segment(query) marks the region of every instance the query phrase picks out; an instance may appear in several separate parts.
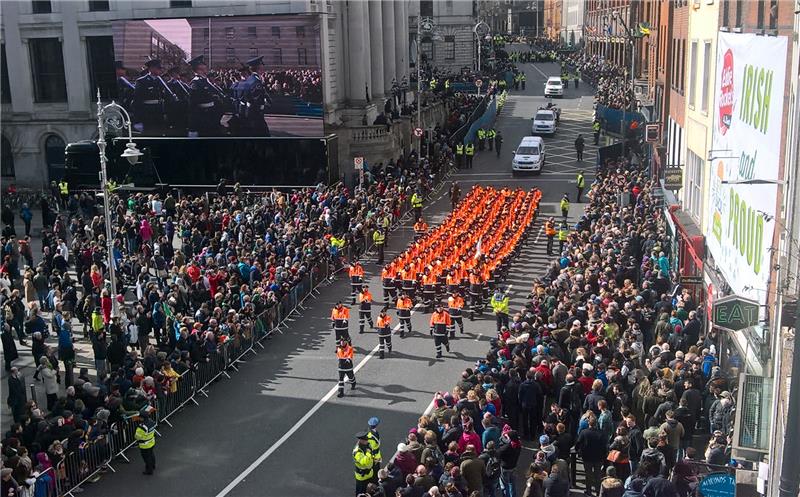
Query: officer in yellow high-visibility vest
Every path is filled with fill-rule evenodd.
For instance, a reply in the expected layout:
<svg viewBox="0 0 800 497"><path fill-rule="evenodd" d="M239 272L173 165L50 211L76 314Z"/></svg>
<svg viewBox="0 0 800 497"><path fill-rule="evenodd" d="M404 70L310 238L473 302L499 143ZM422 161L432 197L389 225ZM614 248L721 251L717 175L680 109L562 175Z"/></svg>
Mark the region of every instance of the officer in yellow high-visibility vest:
<svg viewBox="0 0 800 497"><path fill-rule="evenodd" d="M567 219L570 205L570 203L568 199L568 194L565 192L560 202L560 209L562 213L562 217L563 217L565 221Z"/></svg>
<svg viewBox="0 0 800 497"><path fill-rule="evenodd" d="M479 151L483 151L485 147L486 132L483 128L479 128L476 133L478 141L478 149Z"/></svg>
<svg viewBox="0 0 800 497"><path fill-rule="evenodd" d="M148 475L152 475L155 469L156 463L154 452L156 429L155 423L151 418L147 411L142 411L140 424L137 427L135 433L135 439L138 443L141 455L145 465L145 470L143 474Z"/></svg>
<svg viewBox="0 0 800 497"><path fill-rule="evenodd" d="M524 72L520 74L520 78L521 86L522 90L525 90L526 86L526 76Z"/></svg>
<svg viewBox="0 0 800 497"><path fill-rule="evenodd" d="M368 432L360 432L355 435L358 441L352 452L355 472L356 490L356 495L366 493L367 486L373 479L375 473L374 471L375 459L372 451L369 445L369 439Z"/></svg>
<svg viewBox="0 0 800 497"><path fill-rule="evenodd" d="M509 303L510 299L508 295L502 292L501 288L497 288L494 293L490 301L490 304L496 317L496 322L497 332L499 332L503 326L508 327L509 325Z"/></svg>
<svg viewBox="0 0 800 497"><path fill-rule="evenodd" d="M494 129L489 129L487 132L488 151L493 151L494 144L494 140L496 136L496 132Z"/></svg>
<svg viewBox="0 0 800 497"><path fill-rule="evenodd" d="M383 228L379 228L373 232L373 242L376 247L378 254L378 258L377 263L381 265L384 263L385 236L385 235Z"/></svg>
<svg viewBox="0 0 800 497"><path fill-rule="evenodd" d="M601 129L601 125L599 120L595 120L592 125L592 129L594 137L594 145L598 145L599 144L599 140Z"/></svg>
<svg viewBox="0 0 800 497"><path fill-rule="evenodd" d="M429 87L431 91L435 91L437 87L438 83L436 79L437 78L432 78L429 83Z"/></svg>
<svg viewBox="0 0 800 497"><path fill-rule="evenodd" d="M468 143L465 148L466 158L466 168L471 169L473 164L473 160L475 149L474 143Z"/></svg>
<svg viewBox="0 0 800 497"><path fill-rule="evenodd" d="M412 194L411 201L411 206L414 211L414 218L418 219L422 216L423 198L421 194L417 191Z"/></svg>
<svg viewBox="0 0 800 497"><path fill-rule="evenodd" d="M558 231L559 250L559 254L563 253L563 249L567 239L569 233L569 229L566 221L562 221Z"/></svg>
<svg viewBox="0 0 800 497"><path fill-rule="evenodd" d="M462 143L458 143L455 148L456 164L458 169L461 169L463 164L464 150L464 144Z"/></svg>
<svg viewBox="0 0 800 497"><path fill-rule="evenodd" d="M372 452L374 461L374 478L377 479L377 472L379 471L382 461L382 457L380 449L381 446L380 435L376 428L379 425L380 421L378 417L373 416L368 421L368 426L369 428L367 432L368 440L368 445Z"/></svg>
<svg viewBox="0 0 800 497"><path fill-rule="evenodd" d="M58 187L61 200L63 206L66 207L68 202L69 194L69 187L67 182L64 178L58 183Z"/></svg>
<svg viewBox="0 0 800 497"><path fill-rule="evenodd" d="M577 198L576 203L581 203L581 196L583 192L585 187L585 182L584 173L582 170L578 172L576 180L577 188Z"/></svg>
<svg viewBox="0 0 800 497"><path fill-rule="evenodd" d="M451 84L449 79L446 79L444 85L445 91L449 92L450 88L451 88Z"/></svg>

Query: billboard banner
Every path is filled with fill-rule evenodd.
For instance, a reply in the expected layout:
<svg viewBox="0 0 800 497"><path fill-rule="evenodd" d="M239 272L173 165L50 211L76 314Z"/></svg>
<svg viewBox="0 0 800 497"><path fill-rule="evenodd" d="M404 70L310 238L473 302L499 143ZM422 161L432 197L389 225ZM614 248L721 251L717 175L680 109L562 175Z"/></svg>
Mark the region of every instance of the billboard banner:
<svg viewBox="0 0 800 497"><path fill-rule="evenodd" d="M115 99L130 112L136 133L148 137L324 137L323 123L320 16L315 14L290 15L234 16L125 20L115 21L112 25L117 83Z"/></svg>
<svg viewBox="0 0 800 497"><path fill-rule="evenodd" d="M758 180L770 182L778 181L787 48L787 38L720 32L718 37L714 107L714 117L710 196L706 237L708 249L735 294L753 299L762 304L766 303L777 196L777 184L753 184Z"/></svg>

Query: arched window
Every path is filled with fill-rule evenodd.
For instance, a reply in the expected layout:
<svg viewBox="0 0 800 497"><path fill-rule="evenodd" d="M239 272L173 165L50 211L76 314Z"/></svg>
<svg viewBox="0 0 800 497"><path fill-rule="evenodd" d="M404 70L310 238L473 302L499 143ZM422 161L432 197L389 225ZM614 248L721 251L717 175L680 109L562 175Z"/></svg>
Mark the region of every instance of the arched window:
<svg viewBox="0 0 800 497"><path fill-rule="evenodd" d="M0 149L1 158L0 162L1 176L6 177L15 177L14 158L10 142L5 136L2 136L2 142L0 143L1 151Z"/></svg>
<svg viewBox="0 0 800 497"><path fill-rule="evenodd" d="M46 137L44 146L45 156L48 169L48 173L50 181L62 179L65 171L65 143L63 139L57 135L52 134Z"/></svg>

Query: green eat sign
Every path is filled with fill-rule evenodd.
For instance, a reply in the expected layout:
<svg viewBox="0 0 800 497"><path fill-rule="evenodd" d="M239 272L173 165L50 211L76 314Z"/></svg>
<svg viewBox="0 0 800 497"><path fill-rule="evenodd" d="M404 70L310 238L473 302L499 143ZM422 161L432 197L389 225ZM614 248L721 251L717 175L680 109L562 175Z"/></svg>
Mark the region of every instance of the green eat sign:
<svg viewBox="0 0 800 497"><path fill-rule="evenodd" d="M759 304L754 301L740 297L734 295L722 298L713 302L712 315L712 319L715 325L733 330L740 330L754 325L758 322L759 310Z"/></svg>

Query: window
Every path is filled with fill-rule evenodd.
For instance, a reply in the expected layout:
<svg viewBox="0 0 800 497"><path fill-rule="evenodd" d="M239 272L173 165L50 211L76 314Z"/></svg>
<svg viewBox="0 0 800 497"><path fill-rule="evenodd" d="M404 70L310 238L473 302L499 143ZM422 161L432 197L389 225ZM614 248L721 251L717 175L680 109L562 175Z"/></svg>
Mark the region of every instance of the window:
<svg viewBox="0 0 800 497"><path fill-rule="evenodd" d="M455 37L451 35L444 36L445 50L445 60L455 60Z"/></svg>
<svg viewBox="0 0 800 497"><path fill-rule="evenodd" d="M274 64L277 65L283 65L282 53L282 49L278 48L274 49L273 50L273 56Z"/></svg>
<svg viewBox="0 0 800 497"><path fill-rule="evenodd" d="M114 53L113 38L110 36L96 36L92 37L86 37L87 53L89 74L91 93L91 97L95 96L99 87L101 96L107 98L115 96L117 88L116 83L116 78L114 66Z"/></svg>
<svg viewBox="0 0 800 497"><path fill-rule="evenodd" d="M685 91L686 79L685 75L686 67L686 48L687 40L681 40L680 47L680 77L679 81L680 89L682 93Z"/></svg>
<svg viewBox="0 0 800 497"><path fill-rule="evenodd" d="M275 37L280 38L280 26L272 26L271 29L272 36Z"/></svg>
<svg viewBox="0 0 800 497"><path fill-rule="evenodd" d="M192 1L190 0L170 0L169 5L170 3L170 8L191 8L192 6Z"/></svg>
<svg viewBox="0 0 800 497"><path fill-rule="evenodd" d="M298 65L303 66L304 66L308 65L307 50L304 48L298 48Z"/></svg>
<svg viewBox="0 0 800 497"><path fill-rule="evenodd" d="M694 108L696 104L696 87L698 55L697 51L698 49L698 41L691 41L690 64L690 72L688 84L689 84L689 97L688 103L690 108Z"/></svg>
<svg viewBox="0 0 800 497"><path fill-rule="evenodd" d="M777 29L778 9L778 0L770 0L769 15L769 30L773 30Z"/></svg>
<svg viewBox="0 0 800 497"><path fill-rule="evenodd" d="M226 58L227 62L235 62L236 58L234 48L230 47L226 48Z"/></svg>
<svg viewBox="0 0 800 497"><path fill-rule="evenodd" d="M251 47L249 50L249 55L251 59L257 57L258 55L258 49L254 47Z"/></svg>
<svg viewBox="0 0 800 497"><path fill-rule="evenodd" d="M709 89L710 83L711 73L713 69L711 66L711 42L707 40L704 44L703 61L703 76L702 83L701 106L701 111L707 113L709 104L710 93Z"/></svg>
<svg viewBox="0 0 800 497"><path fill-rule="evenodd" d="M0 47L0 63L2 71L2 78L0 81L0 100L3 103L11 103L11 96L9 84L9 75L5 49L5 45L3 43Z"/></svg>
<svg viewBox="0 0 800 497"><path fill-rule="evenodd" d="M296 26L296 36L299 38L304 38L305 36L305 26Z"/></svg>
<svg viewBox="0 0 800 497"><path fill-rule="evenodd" d="M10 142L5 136L2 136L1 147L0 151L1 155L0 160L0 175L13 177L15 176L14 157Z"/></svg>
<svg viewBox="0 0 800 497"><path fill-rule="evenodd" d="M253 39L257 38L257 27L255 26L249 26L248 29L248 37Z"/></svg>
<svg viewBox="0 0 800 497"><path fill-rule="evenodd" d="M56 38L38 38L29 40L30 54L33 76L35 102L63 102L67 100L64 65L61 42Z"/></svg>
<svg viewBox="0 0 800 497"><path fill-rule="evenodd" d="M433 0L422 0L419 2L420 8L420 13L422 17L433 17Z"/></svg>
<svg viewBox="0 0 800 497"><path fill-rule="evenodd" d="M210 33L210 32L209 28L203 28L203 38L206 40L208 40Z"/></svg>
<svg viewBox="0 0 800 497"><path fill-rule="evenodd" d="M736 0L736 27L741 27L742 25L742 19L743 1L745 0Z"/></svg>
<svg viewBox="0 0 800 497"><path fill-rule="evenodd" d="M686 181L687 187L684 194L684 209L699 223L701 222L702 212L704 165L704 161L690 150L687 150Z"/></svg>
<svg viewBox="0 0 800 497"><path fill-rule="evenodd" d="M235 28L231 27L227 27L225 31L226 31L226 38L230 40L230 39L234 39L235 35Z"/></svg>
<svg viewBox="0 0 800 497"><path fill-rule="evenodd" d="M32 12L35 14L47 14L52 13L52 4L50 0L34 0L30 3L32 3Z"/></svg>
<svg viewBox="0 0 800 497"><path fill-rule="evenodd" d="M88 4L89 8L89 11L109 11L110 9L108 0L89 0Z"/></svg>
<svg viewBox="0 0 800 497"><path fill-rule="evenodd" d="M730 7L730 0L722 0L722 27L729 27Z"/></svg>
<svg viewBox="0 0 800 497"><path fill-rule="evenodd" d="M764 29L765 18L764 14L765 4L764 0L758 0L756 8L757 10L757 29Z"/></svg>
<svg viewBox="0 0 800 497"><path fill-rule="evenodd" d="M44 146L45 156L46 162L48 167L49 177L52 180L58 179L64 177L65 167L65 147L66 145L63 139L57 135L51 134L46 138Z"/></svg>

